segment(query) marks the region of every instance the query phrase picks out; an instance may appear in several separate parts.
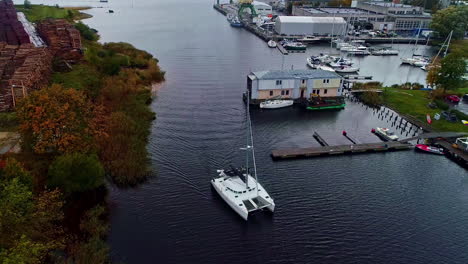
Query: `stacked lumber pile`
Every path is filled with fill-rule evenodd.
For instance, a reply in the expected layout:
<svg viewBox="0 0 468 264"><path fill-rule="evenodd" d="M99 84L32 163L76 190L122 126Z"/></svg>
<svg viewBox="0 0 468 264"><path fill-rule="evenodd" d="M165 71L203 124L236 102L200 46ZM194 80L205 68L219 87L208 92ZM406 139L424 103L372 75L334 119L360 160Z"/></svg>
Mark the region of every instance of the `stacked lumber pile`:
<svg viewBox="0 0 468 264"><path fill-rule="evenodd" d="M43 88L48 84L52 72L52 56L50 52L47 48L37 48L30 44L18 46L9 45L2 48L0 43L0 111L5 111L13 109L21 98L25 97L31 90Z"/></svg>
<svg viewBox="0 0 468 264"><path fill-rule="evenodd" d="M38 24L37 28L40 35L45 40L49 47L53 55L62 58L68 62L72 63L76 62L82 58L82 49L80 32L71 24L67 21L63 19L47 19Z"/></svg>
<svg viewBox="0 0 468 264"><path fill-rule="evenodd" d="M16 11L14 6L12 0L0 0L0 42L4 42L10 45L19 45L23 44L30 43L30 39L21 22L18 20Z"/></svg>

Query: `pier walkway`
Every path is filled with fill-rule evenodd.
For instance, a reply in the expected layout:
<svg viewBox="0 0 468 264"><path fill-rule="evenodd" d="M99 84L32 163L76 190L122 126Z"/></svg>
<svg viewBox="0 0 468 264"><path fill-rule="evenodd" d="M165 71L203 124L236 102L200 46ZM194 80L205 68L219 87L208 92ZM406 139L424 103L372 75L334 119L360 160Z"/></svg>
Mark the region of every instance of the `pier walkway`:
<svg viewBox="0 0 468 264"><path fill-rule="evenodd" d="M380 152L402 150L408 150L413 148L413 145L408 143L396 141L389 142L368 143L360 144L345 145L329 146L316 147L304 148L299 148L283 149L273 150L271 154L272 158L276 160L283 159L305 158L312 157L324 156L329 155L335 155L354 154L370 152Z"/></svg>

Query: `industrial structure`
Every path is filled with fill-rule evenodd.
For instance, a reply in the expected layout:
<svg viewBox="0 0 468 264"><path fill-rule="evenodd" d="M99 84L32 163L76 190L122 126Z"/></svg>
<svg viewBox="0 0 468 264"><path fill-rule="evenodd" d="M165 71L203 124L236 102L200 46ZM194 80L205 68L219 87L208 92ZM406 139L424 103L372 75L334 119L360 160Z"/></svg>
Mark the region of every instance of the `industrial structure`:
<svg viewBox="0 0 468 264"><path fill-rule="evenodd" d="M353 24L357 22L366 22L372 25L374 30L410 31L419 28L427 28L431 20L430 14L425 13L422 7L408 5L396 3L379 1L358 1L355 7L351 8L347 7L342 8L338 7L333 8L329 7L320 8L313 6L309 6L305 5L292 7L292 15L297 16L324 17L342 17L349 23Z"/></svg>
<svg viewBox="0 0 468 264"><path fill-rule="evenodd" d="M275 30L278 34L283 35L298 35L319 36L323 36L340 35L345 33L346 21L341 17L320 17L298 16L278 16L275 22Z"/></svg>

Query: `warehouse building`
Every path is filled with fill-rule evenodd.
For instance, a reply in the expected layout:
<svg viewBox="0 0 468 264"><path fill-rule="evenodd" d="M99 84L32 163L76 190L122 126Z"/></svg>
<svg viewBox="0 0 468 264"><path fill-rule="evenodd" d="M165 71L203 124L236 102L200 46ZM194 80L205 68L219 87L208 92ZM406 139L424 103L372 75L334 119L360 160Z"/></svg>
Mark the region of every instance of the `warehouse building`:
<svg viewBox="0 0 468 264"><path fill-rule="evenodd" d="M361 9L383 14L386 16L385 21L386 22L393 24L393 30L400 31L412 31L418 28L428 28L431 20L431 14L425 13L422 7L415 6L391 2L375 1L369 1L367 2L358 2L357 7Z"/></svg>
<svg viewBox="0 0 468 264"><path fill-rule="evenodd" d="M275 22L275 30L278 34L285 35L295 35L320 36L339 35L345 33L346 21L341 17L319 17L297 16L279 16Z"/></svg>
<svg viewBox="0 0 468 264"><path fill-rule="evenodd" d="M294 16L327 17L342 17L349 23L353 24L357 22L366 22L372 24L374 30L380 30L411 31L420 27L423 28L427 28L431 20L431 16L423 11L423 8L415 6L401 4L397 3L378 1L366 1L362 2L357 2L357 8L318 8L310 6L294 6L292 12Z"/></svg>

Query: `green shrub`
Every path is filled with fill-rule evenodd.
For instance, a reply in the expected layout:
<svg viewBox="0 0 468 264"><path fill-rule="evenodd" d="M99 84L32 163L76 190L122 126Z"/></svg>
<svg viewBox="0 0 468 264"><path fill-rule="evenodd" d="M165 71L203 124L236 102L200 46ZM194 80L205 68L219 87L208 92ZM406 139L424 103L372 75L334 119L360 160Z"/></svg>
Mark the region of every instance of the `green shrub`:
<svg viewBox="0 0 468 264"><path fill-rule="evenodd" d="M453 109L451 110L450 111L450 112L455 114L459 120L467 120L468 122L468 115L458 110Z"/></svg>
<svg viewBox="0 0 468 264"><path fill-rule="evenodd" d="M6 128L13 127L18 125L18 122L17 117L15 112L9 112L11 113L6 112L4 113L0 113L0 128Z"/></svg>
<svg viewBox="0 0 468 264"><path fill-rule="evenodd" d="M449 109L449 105L441 100L437 99L438 100L434 100L434 101L438 108L445 111Z"/></svg>
<svg viewBox="0 0 468 264"><path fill-rule="evenodd" d="M99 38L99 34L98 36L97 31L91 28L85 24L81 22L79 22L75 24L75 28L79 30L83 38L90 41L97 41Z"/></svg>
<svg viewBox="0 0 468 264"><path fill-rule="evenodd" d="M48 175L49 177L48 182L49 186L61 188L65 194L71 194L77 192L82 192L94 189L104 184L104 170L96 155L89 155L78 153L68 154L59 157L50 165Z"/></svg>

